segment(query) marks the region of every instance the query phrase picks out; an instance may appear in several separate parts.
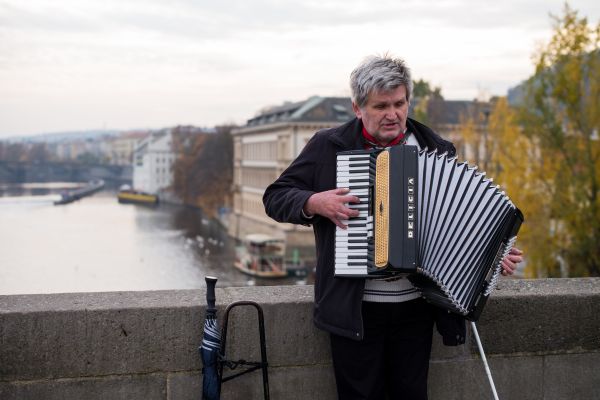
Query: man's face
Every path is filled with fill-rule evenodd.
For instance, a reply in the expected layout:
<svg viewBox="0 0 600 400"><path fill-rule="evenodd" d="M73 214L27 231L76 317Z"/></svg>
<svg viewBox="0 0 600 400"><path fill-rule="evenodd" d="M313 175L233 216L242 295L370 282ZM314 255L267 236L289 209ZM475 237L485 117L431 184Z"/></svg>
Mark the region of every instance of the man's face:
<svg viewBox="0 0 600 400"><path fill-rule="evenodd" d="M368 133L384 145L390 142L405 130L409 104L407 99L405 86L401 86L397 88L389 91L374 92L369 94L366 104L361 108L353 103L353 109L357 118L361 119L364 126Z"/></svg>

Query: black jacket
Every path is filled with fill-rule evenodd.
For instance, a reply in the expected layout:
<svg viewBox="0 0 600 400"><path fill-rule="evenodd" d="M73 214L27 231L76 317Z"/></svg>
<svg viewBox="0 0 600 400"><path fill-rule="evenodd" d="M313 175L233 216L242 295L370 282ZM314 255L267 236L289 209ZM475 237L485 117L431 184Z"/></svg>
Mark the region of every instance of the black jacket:
<svg viewBox="0 0 600 400"><path fill-rule="evenodd" d="M299 224L312 224L315 236L317 256L315 287L315 297L314 320L316 326L329 332L361 341L363 335L361 308L364 288L364 279L346 278L334 278L334 269L335 225L327 218L316 216L310 220L303 219L302 210L307 199L314 193L334 189L336 185L336 153L344 150L364 149L364 140L361 120L355 119L338 127L317 132L306 145L300 154L273 184L269 186L264 193L263 200L267 214L276 221ZM435 322L447 345L464 344L465 324L462 318L438 309ZM407 122L407 128L417 139L421 148L435 149L454 155L455 149L452 143L444 140L423 124L409 118Z"/></svg>

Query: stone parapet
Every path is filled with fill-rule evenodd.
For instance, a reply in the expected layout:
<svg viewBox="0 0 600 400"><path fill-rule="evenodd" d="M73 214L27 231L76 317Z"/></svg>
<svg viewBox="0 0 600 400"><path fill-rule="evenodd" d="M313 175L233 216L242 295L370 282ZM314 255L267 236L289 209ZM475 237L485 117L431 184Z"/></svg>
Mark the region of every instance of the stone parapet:
<svg viewBox="0 0 600 400"><path fill-rule="evenodd" d="M205 294L203 290L123 292L0 296L0 399L198 399L201 392L201 363L197 349L200 343L205 310ZM500 397L504 399L600 399L600 278L577 279L504 280L493 294L477 324ZM312 325L312 286L217 288L218 315L222 316L226 306L234 301L251 300L262 304L265 317L271 399L334 399L335 393L327 335ZM430 399L473 399L490 398L489 386L474 341L459 347L444 347L436 334L430 369ZM229 334L227 339L228 359L259 360L258 329L254 309L237 308L230 316ZM225 384L222 399L258 399L263 397L260 373L253 373Z"/></svg>

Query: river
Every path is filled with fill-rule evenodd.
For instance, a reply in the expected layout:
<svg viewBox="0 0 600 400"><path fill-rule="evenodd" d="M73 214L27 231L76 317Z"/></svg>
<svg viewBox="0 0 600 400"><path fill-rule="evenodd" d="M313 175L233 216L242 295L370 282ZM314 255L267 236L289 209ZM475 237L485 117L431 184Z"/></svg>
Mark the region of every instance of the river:
<svg viewBox="0 0 600 400"><path fill-rule="evenodd" d="M56 206L52 203L69 184L50 184L0 185L0 294L18 294L185 289L204 288L204 276L211 275L218 277L218 287L258 285L306 284L305 280L290 278L274 280L252 278L232 268L236 244L220 223L204 217L200 211L192 208L164 205L155 208L118 204L115 192L104 191L67 205Z"/></svg>

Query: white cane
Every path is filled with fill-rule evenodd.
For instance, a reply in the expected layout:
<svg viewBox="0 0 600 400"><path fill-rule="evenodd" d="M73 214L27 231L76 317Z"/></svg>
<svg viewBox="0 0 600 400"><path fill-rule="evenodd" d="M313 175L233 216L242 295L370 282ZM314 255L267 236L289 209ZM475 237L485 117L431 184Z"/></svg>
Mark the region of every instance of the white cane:
<svg viewBox="0 0 600 400"><path fill-rule="evenodd" d="M478 347L485 369L495 400L499 400L496 390L495 385L487 361L480 339L476 326L475 322L471 321L471 325Z"/></svg>

